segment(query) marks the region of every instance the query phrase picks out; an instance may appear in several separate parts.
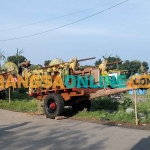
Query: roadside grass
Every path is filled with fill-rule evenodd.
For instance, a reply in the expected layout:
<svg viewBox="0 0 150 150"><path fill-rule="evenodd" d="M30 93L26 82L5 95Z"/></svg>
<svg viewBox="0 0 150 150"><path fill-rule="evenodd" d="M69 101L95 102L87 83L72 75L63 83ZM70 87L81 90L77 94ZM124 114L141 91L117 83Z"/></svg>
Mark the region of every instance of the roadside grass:
<svg viewBox="0 0 150 150"><path fill-rule="evenodd" d="M17 91L13 91L15 92L11 91L10 96L11 100L16 100L20 101L25 100L31 100L34 98L30 97L27 93L21 93ZM7 90L6 99L8 99L8 92Z"/></svg>
<svg viewBox="0 0 150 150"><path fill-rule="evenodd" d="M10 103L9 105L8 96L8 90L7 92L6 99L4 100L0 100L0 107L1 109L5 109L19 112L26 112L30 113L33 112L33 113L38 111L38 102L34 99L33 98L28 96L29 95L25 93L21 93L17 91L12 92L11 90L10 98L11 100L10 99Z"/></svg>
<svg viewBox="0 0 150 150"><path fill-rule="evenodd" d="M146 114L146 112L149 113L150 113L150 101L145 101L147 102L139 102L137 105L138 111L141 112L145 112Z"/></svg>
<svg viewBox="0 0 150 150"><path fill-rule="evenodd" d="M127 97L123 98L125 99L121 101L112 100L107 97L101 97L103 98L98 98L92 101L92 110L88 112L80 112L75 115L74 118L79 119L95 119L100 121L104 121L121 122L127 122L134 123L135 121L135 116L133 112L129 113L127 113L125 112L126 108L133 106L132 100Z"/></svg>
<svg viewBox="0 0 150 150"><path fill-rule="evenodd" d="M102 98L99 98L92 101L92 110L88 112L79 112L73 116L73 118L78 119L95 119L101 121L107 121L127 123L135 123L135 116L134 109L134 105L132 101L129 97L124 97L124 99L120 101L117 101L111 100L106 97ZM138 112L138 116L139 122L140 124L145 123L150 123L150 102L148 101L144 102L138 102L137 106ZM127 108L129 108L133 111L127 112L126 112Z"/></svg>
<svg viewBox="0 0 150 150"><path fill-rule="evenodd" d="M91 111L87 112L83 112L73 113L72 109L70 108L65 108L64 115L75 118L76 119L95 119L101 121L107 121L129 123L135 123L134 105L132 101L128 95L126 95L123 100L119 101L113 100L106 97L99 98L92 100L92 107ZM0 108L14 111L32 113L37 113L38 111L38 101L30 97L25 93L21 93L17 91L13 91L15 92L11 92L11 102L9 106L8 99L8 94L7 92L6 100L0 100ZM138 112L141 115L138 115L139 123L150 123L150 101L145 101L143 102L138 102L137 106ZM128 107L129 108L133 111L127 113L126 111ZM43 108L40 109L43 111Z"/></svg>
<svg viewBox="0 0 150 150"><path fill-rule="evenodd" d="M126 123L126 122L130 123L134 123L135 121L134 117L134 113L128 114L123 111L119 111L112 113L110 113L104 110L100 110L102 111L86 112L80 112L73 117L77 119L79 118L80 119L95 119L101 121L108 121L117 122L121 122Z"/></svg>
<svg viewBox="0 0 150 150"><path fill-rule="evenodd" d="M142 98L147 98L147 95L146 94L142 95L143 94L137 94L137 97ZM131 94L126 93L125 96L132 98L134 96Z"/></svg>
<svg viewBox="0 0 150 150"><path fill-rule="evenodd" d="M137 109L140 116L139 116L141 124L142 123L150 123L150 101L145 101L147 102L141 102L137 104Z"/></svg>
<svg viewBox="0 0 150 150"><path fill-rule="evenodd" d="M36 100L25 100L21 101L17 100L12 100L10 104L10 106L7 100L1 100L0 103L0 108L14 111L19 112L26 112L30 113L33 112L37 112L37 108L38 110L37 105L38 105Z"/></svg>

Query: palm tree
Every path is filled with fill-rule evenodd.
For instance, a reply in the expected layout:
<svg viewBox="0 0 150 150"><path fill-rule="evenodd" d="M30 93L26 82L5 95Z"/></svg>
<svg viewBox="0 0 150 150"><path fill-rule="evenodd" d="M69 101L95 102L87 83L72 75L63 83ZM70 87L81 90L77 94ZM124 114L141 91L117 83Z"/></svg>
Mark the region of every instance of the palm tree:
<svg viewBox="0 0 150 150"><path fill-rule="evenodd" d="M2 53L0 49L0 68L1 70L1 63L2 59L4 62L6 58L4 54L5 51L2 51Z"/></svg>
<svg viewBox="0 0 150 150"><path fill-rule="evenodd" d="M18 47L17 50L16 56L17 60L18 67L19 65L19 56L23 53L23 49L19 51L18 52Z"/></svg>

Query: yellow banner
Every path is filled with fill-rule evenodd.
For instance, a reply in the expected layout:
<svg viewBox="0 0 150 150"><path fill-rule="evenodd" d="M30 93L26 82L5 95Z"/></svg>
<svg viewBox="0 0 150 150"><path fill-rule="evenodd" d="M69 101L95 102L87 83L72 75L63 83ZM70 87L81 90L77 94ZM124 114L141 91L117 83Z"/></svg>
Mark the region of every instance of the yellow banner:
<svg viewBox="0 0 150 150"><path fill-rule="evenodd" d="M139 88L150 88L150 75L133 75L135 76L131 76L127 84L127 87L131 87L136 89Z"/></svg>

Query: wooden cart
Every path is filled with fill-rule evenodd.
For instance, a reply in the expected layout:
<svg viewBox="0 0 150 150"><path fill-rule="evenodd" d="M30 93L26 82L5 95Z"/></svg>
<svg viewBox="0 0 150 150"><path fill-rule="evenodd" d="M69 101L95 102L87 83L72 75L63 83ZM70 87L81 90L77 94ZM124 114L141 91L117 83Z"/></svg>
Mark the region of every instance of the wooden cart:
<svg viewBox="0 0 150 150"><path fill-rule="evenodd" d="M75 88L67 88L59 89L61 88L51 89L42 89L32 92L30 96L32 96L39 100L44 100L44 109L46 116L50 118L54 118L63 114L64 106L72 106L72 107L74 111L83 110L90 110L91 104L91 100L97 97L105 96L110 95L121 92L124 92L130 90L129 88L123 88L117 89L119 88L114 89L94 88L89 88L91 87L85 88L79 88L73 87ZM72 72L72 70L70 70L70 73L74 75L76 77L79 75L83 77L86 75L86 76L90 76L90 75L94 76L94 82L97 83L98 83L99 77L99 69L97 68L90 68L82 71L78 71Z"/></svg>

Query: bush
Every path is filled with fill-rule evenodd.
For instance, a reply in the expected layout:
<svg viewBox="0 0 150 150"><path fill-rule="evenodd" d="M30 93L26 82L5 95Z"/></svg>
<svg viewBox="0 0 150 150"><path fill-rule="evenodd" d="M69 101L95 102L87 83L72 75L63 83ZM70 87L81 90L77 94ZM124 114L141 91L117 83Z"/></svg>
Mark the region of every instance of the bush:
<svg viewBox="0 0 150 150"><path fill-rule="evenodd" d="M139 112L146 112L150 113L150 102L141 102L137 104L137 108Z"/></svg>
<svg viewBox="0 0 150 150"><path fill-rule="evenodd" d="M98 98L92 101L92 108L94 111L106 109L104 110L118 110L119 102L114 100L109 99L108 97L103 97L105 98Z"/></svg>
<svg viewBox="0 0 150 150"><path fill-rule="evenodd" d="M20 93L24 93L27 92L27 89L23 87L19 88L18 92Z"/></svg>
<svg viewBox="0 0 150 150"><path fill-rule="evenodd" d="M123 99L119 101L120 105L119 103L119 109L124 110L125 110L130 107L133 107L133 103L131 99L128 97L124 97Z"/></svg>
<svg viewBox="0 0 150 150"><path fill-rule="evenodd" d="M131 99L127 97L125 97L121 100L120 101L114 100L111 99L107 97L102 97L104 98L98 98L92 101L92 108L94 111L101 110L125 110L130 107L133 107L133 103Z"/></svg>

